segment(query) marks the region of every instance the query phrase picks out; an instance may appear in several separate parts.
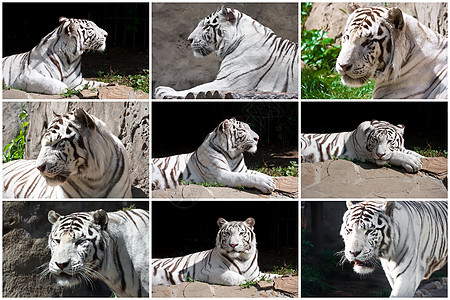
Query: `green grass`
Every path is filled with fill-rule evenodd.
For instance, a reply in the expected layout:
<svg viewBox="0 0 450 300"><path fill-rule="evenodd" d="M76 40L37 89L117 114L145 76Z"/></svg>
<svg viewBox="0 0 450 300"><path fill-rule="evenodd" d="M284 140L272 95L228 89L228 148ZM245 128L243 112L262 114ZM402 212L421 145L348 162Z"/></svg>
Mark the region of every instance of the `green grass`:
<svg viewBox="0 0 450 300"><path fill-rule="evenodd" d="M423 156L428 157L443 157L447 158L448 156L448 152L447 150L437 149L432 149L432 146L428 144L425 148L417 147L415 147L413 148L415 152Z"/></svg>
<svg viewBox="0 0 450 300"><path fill-rule="evenodd" d="M116 83L127 86L131 87L135 90L141 90L146 93L149 93L149 69L143 69L141 74L131 75L127 75L121 74L117 71L112 70L108 73L100 71L98 72L98 76L97 80L102 81L108 83Z"/></svg>
<svg viewBox="0 0 450 300"><path fill-rule="evenodd" d="M304 99L371 99L375 82L371 80L361 88L353 88L345 86L341 83L341 76L335 73L330 74L327 72L322 72L314 70L310 68L307 68L301 71L301 98Z"/></svg>
<svg viewBox="0 0 450 300"><path fill-rule="evenodd" d="M2 162L5 163L13 160L22 159L24 155L26 142L26 137L28 126L28 121L26 121L27 117L28 117L28 113L21 103L21 112L18 117L20 121L20 130L18 136L15 138L8 144L5 147L2 154Z"/></svg>
<svg viewBox="0 0 450 300"><path fill-rule="evenodd" d="M73 96L75 96L79 94L79 90L73 89L67 89L65 92L60 94L62 97L69 98Z"/></svg>
<svg viewBox="0 0 450 300"><path fill-rule="evenodd" d="M200 185L206 187L224 187L224 185L222 183L218 182L207 182L195 183L184 180L181 180L181 185L192 185L190 184Z"/></svg>
<svg viewBox="0 0 450 300"><path fill-rule="evenodd" d="M298 269L294 267L291 265L286 265L282 267L278 266L273 266L270 272L272 274L287 275L298 276Z"/></svg>
<svg viewBox="0 0 450 300"><path fill-rule="evenodd" d="M250 169L266 174L273 177L289 176L298 177L298 163L295 161L290 161L290 165L286 167L280 167L282 166L275 167L259 166L251 167Z"/></svg>

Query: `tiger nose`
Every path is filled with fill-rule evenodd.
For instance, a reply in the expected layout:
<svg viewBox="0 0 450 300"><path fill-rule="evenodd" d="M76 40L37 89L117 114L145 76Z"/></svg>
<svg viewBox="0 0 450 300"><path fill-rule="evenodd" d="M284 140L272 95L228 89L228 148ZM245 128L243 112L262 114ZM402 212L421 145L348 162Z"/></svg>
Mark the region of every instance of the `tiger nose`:
<svg viewBox="0 0 450 300"><path fill-rule="evenodd" d="M349 70L352 66L352 64L343 64L345 65L339 64L340 67L345 71Z"/></svg>
<svg viewBox="0 0 450 300"><path fill-rule="evenodd" d="M238 244L234 244L230 243L229 245L234 249Z"/></svg>
<svg viewBox="0 0 450 300"><path fill-rule="evenodd" d="M65 262L63 263L56 263L56 264L62 271L67 265L68 267L69 262Z"/></svg>
<svg viewBox="0 0 450 300"><path fill-rule="evenodd" d="M44 164L37 166L37 168L40 172L44 172L46 167L46 165Z"/></svg>
<svg viewBox="0 0 450 300"><path fill-rule="evenodd" d="M362 251L358 251L352 252L354 251L349 251L350 254L354 256L352 257L357 257L361 252Z"/></svg>
<svg viewBox="0 0 450 300"><path fill-rule="evenodd" d="M253 137L254 141L258 142L259 141L259 137L254 137L254 139Z"/></svg>
<svg viewBox="0 0 450 300"><path fill-rule="evenodd" d="M193 40L192 38L188 38L187 40L190 44L194 41Z"/></svg>
<svg viewBox="0 0 450 300"><path fill-rule="evenodd" d="M386 154L384 153L380 154L378 153L375 154L380 158L381 158Z"/></svg>

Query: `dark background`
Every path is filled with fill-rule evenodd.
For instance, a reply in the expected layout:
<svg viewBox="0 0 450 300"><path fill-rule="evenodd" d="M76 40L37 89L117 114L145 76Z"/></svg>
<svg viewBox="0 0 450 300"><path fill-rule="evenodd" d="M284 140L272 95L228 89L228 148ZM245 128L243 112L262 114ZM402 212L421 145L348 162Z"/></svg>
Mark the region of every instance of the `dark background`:
<svg viewBox="0 0 450 300"><path fill-rule="evenodd" d="M234 117L238 120L248 123L252 129L259 135L258 149L257 154L270 150L280 152L291 150L298 150L298 102L225 102L215 103L155 102L152 105L152 157L160 157L191 152L197 149L204 140L208 133L212 132L224 119Z"/></svg>
<svg viewBox="0 0 450 300"><path fill-rule="evenodd" d="M416 146L423 148L430 144L433 149L438 149L447 150L447 141L448 107L447 102L434 102L430 101L414 102L378 102L351 103L353 102L302 102L301 107L301 133L331 133L349 131L353 131L363 121L377 120L386 121L396 125L401 124L405 125L404 139L406 148L411 149Z"/></svg>
<svg viewBox="0 0 450 300"><path fill-rule="evenodd" d="M254 230L258 246L260 266L267 266L265 271L274 265L281 266L285 263L297 266L298 260L298 201L235 201L231 202L223 201L192 201L184 200L179 202L157 201L152 201L152 258L176 257L214 248L216 236L218 231L217 218L222 217L229 221L242 221L252 216L255 220Z"/></svg>
<svg viewBox="0 0 450 300"><path fill-rule="evenodd" d="M109 71L109 69L122 70L128 74L134 74L144 68L149 69L149 3L143 3L36 3L3 3L3 13L2 17L3 25L3 57L28 51L38 44L42 38L59 26L59 18L63 16L69 18L87 19L93 21L98 26L108 32L106 52L102 53L83 54L83 73L90 72L91 58L97 70Z"/></svg>

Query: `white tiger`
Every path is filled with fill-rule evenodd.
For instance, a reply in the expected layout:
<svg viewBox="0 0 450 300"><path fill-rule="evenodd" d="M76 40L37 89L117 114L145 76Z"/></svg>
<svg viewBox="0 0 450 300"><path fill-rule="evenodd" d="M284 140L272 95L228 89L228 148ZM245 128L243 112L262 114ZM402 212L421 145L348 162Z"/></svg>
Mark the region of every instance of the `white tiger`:
<svg viewBox="0 0 450 300"><path fill-rule="evenodd" d="M216 284L233 285L239 285L249 281L265 279L266 280L281 277L281 275L264 273L260 272L258 264L258 252L256 248L256 238L253 230L255 222L254 218L248 218L244 221L227 221L220 217L217 222L220 229L217 234L215 248L208 250L187 255L182 257L170 258L152 259L152 285L172 285L194 279L200 281Z"/></svg>
<svg viewBox="0 0 450 300"><path fill-rule="evenodd" d="M104 122L89 114L80 108L63 115L54 114L54 118L44 135L41 142L41 149L37 160L17 160L2 164L3 172L3 198L51 198L55 199L70 198L131 198L131 185L128 158L125 148L119 139L108 130Z"/></svg>
<svg viewBox="0 0 450 300"><path fill-rule="evenodd" d="M185 97L190 93L196 94L200 92L215 91L284 92L298 93L298 71L299 61L298 44L277 36L271 29L262 25L248 16L235 9L221 7L215 12L201 20L195 29L188 38L195 56L200 57L207 56L214 51L221 61L218 73L215 80L184 91L176 91L170 87L160 86L155 89L155 98L172 97L170 98Z"/></svg>
<svg viewBox="0 0 450 300"><path fill-rule="evenodd" d="M342 49L337 60L336 69L341 76L343 84L356 87L361 86L371 78L376 82L372 98L425 98L446 99L448 95L447 87L448 45L448 40L419 22L414 18L397 8L379 7L360 8L355 4L349 8L350 15L347 21L342 40Z"/></svg>
<svg viewBox="0 0 450 300"><path fill-rule="evenodd" d="M3 68L3 82L6 86L30 92L53 94L59 94L63 93L68 89L73 89L80 90L84 88L95 88L108 84L95 81L88 81L83 78L81 72L81 56L85 51L92 50L103 51L106 46L106 42L107 32L97 26L94 22L82 19L75 19L62 17L58 20L62 23L55 29L41 40L39 44L30 51L23 53L3 58L2 66Z"/></svg>
<svg viewBox="0 0 450 300"><path fill-rule="evenodd" d="M53 224L49 237L48 244L52 254L48 267L41 275L49 275L56 280L58 285L65 287L71 287L84 281L89 284L94 279L99 279L105 282L113 291L116 297L149 297L149 211L140 209L124 210L110 213L100 209L92 212L80 212L62 216L51 210L48 214L48 221Z"/></svg>
<svg viewBox="0 0 450 300"><path fill-rule="evenodd" d="M403 136L404 130L404 125L394 125L388 122L373 120L362 122L355 131L326 134L301 134L301 162L315 162L328 160L333 158L358 159L363 161L367 160L381 166L388 164L397 166L401 166L409 172L416 172L422 168L422 160L423 156L411 150L405 149Z"/></svg>
<svg viewBox="0 0 450 300"><path fill-rule="evenodd" d="M225 186L234 187L240 186L259 189L263 193L269 194L275 190L275 184L271 176L255 171L248 170L245 164L243 152L255 153L257 149L258 136L246 123L238 121L234 118L223 120L211 133L209 133L206 137L203 143L196 151L189 153L160 158L153 158L152 163L152 189L160 189L173 188L180 183L181 180L194 183L220 183Z"/></svg>
<svg viewBox="0 0 450 300"><path fill-rule="evenodd" d="M366 274L372 272L380 259L386 276L392 288L391 297L413 297L422 279L428 278L433 272L442 268L447 264L448 256L448 206L447 201L366 201L355 204L347 200L348 211L344 215L340 233L345 243L345 258L354 264L354 271L361 274Z"/></svg>

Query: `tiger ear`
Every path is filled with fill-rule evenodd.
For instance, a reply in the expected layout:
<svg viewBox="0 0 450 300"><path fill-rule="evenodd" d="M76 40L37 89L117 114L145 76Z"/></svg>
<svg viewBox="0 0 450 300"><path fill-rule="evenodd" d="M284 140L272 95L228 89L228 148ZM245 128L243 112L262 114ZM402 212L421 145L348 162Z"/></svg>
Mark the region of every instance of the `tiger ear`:
<svg viewBox="0 0 450 300"><path fill-rule="evenodd" d="M395 208L395 201L386 201L383 203L383 207L385 212L388 216L392 216L393 214L393 212Z"/></svg>
<svg viewBox="0 0 450 300"><path fill-rule="evenodd" d="M52 112L53 118L61 118L61 115L56 113L53 111Z"/></svg>
<svg viewBox="0 0 450 300"><path fill-rule="evenodd" d="M349 209L356 204L357 203L355 203L352 201L346 201L347 210L348 209Z"/></svg>
<svg viewBox="0 0 450 300"><path fill-rule="evenodd" d="M76 31L78 30L78 25L74 22L69 22L69 26L68 24L64 29L64 33L69 37L72 37L76 35ZM64 19L68 21L70 19L66 19L66 18Z"/></svg>
<svg viewBox="0 0 450 300"><path fill-rule="evenodd" d="M227 221L223 218L219 218L217 221L217 223L220 229L225 223L226 225Z"/></svg>
<svg viewBox="0 0 450 300"><path fill-rule="evenodd" d="M48 213L48 221L52 224L54 224L61 216L53 210L50 210Z"/></svg>
<svg viewBox="0 0 450 300"><path fill-rule="evenodd" d="M225 131L231 126L231 124L230 120L226 119L220 123L219 127L220 131L224 132Z"/></svg>
<svg viewBox="0 0 450 300"><path fill-rule="evenodd" d="M101 209L97 210L96 210L93 215L94 223L100 225L103 230L105 230L107 226L109 219L105 210Z"/></svg>
<svg viewBox="0 0 450 300"><path fill-rule="evenodd" d="M84 125L91 130L94 130L96 127L94 120L92 119L90 115L85 112L84 109L80 108L76 108L74 111L75 118L83 125Z"/></svg>
<svg viewBox="0 0 450 300"><path fill-rule="evenodd" d="M222 6L220 10L223 17L224 17L226 21L231 22L229 23L234 24L236 20L236 18L234 14L232 9L229 9L224 6Z"/></svg>
<svg viewBox="0 0 450 300"><path fill-rule="evenodd" d="M361 7L357 4L353 2L351 4L350 2L347 6L347 9L349 14L353 13L354 11L360 8Z"/></svg>
<svg viewBox="0 0 450 300"><path fill-rule="evenodd" d="M394 127L396 127L396 131L401 134L405 133L404 132L404 130L405 126L403 124L399 124Z"/></svg>
<svg viewBox="0 0 450 300"><path fill-rule="evenodd" d="M69 20L65 17L61 16L59 19L59 22L66 22L64 21Z"/></svg>
<svg viewBox="0 0 450 300"><path fill-rule="evenodd" d="M402 12L399 8L395 7L391 9L390 9L388 13L387 21L391 24L392 24L394 28L400 31L402 31L404 26L404 22Z"/></svg>
<svg viewBox="0 0 450 300"><path fill-rule="evenodd" d="M255 224L255 220L251 217L250 217L246 219L245 222L249 228L250 227L252 230Z"/></svg>

